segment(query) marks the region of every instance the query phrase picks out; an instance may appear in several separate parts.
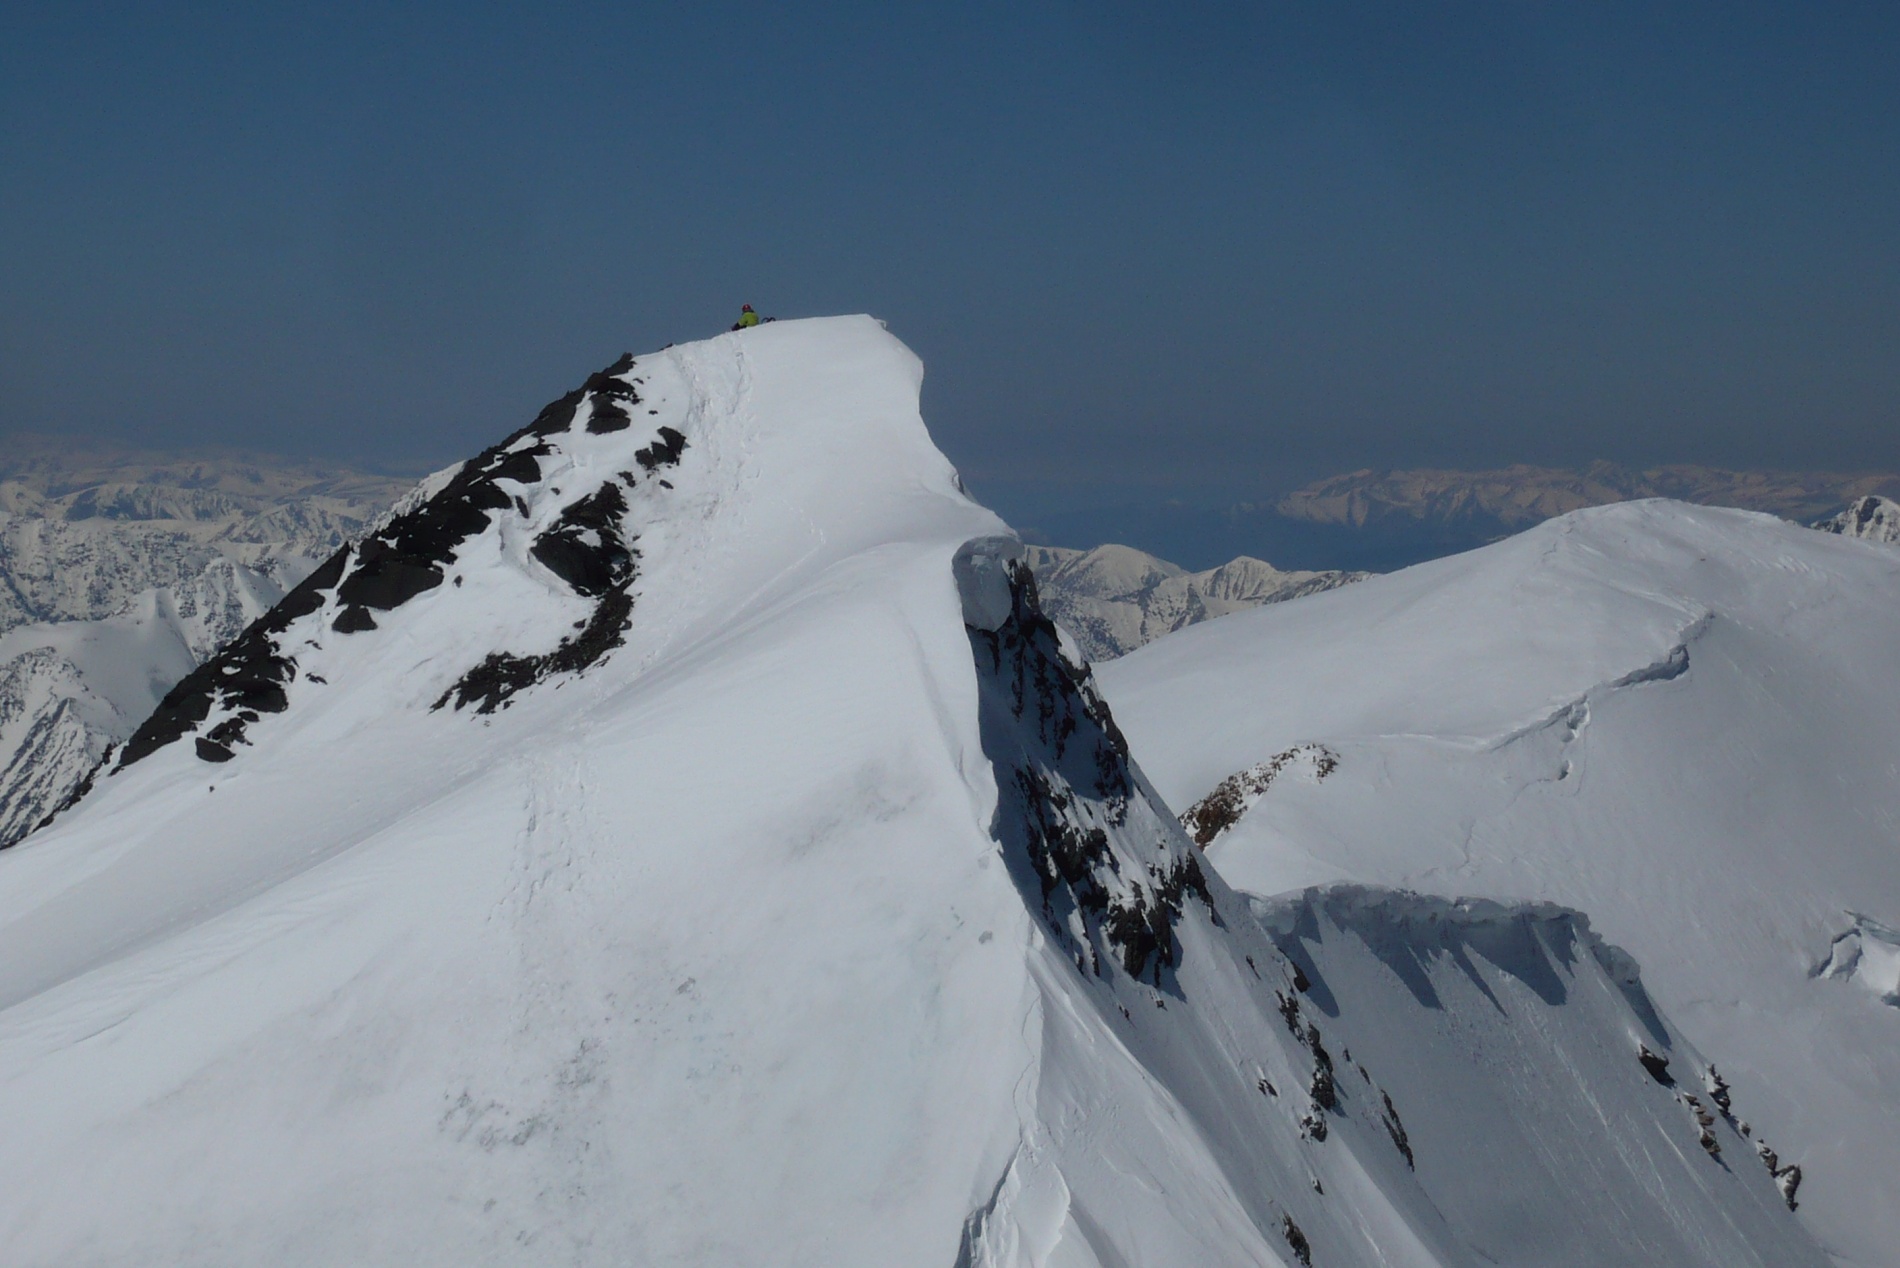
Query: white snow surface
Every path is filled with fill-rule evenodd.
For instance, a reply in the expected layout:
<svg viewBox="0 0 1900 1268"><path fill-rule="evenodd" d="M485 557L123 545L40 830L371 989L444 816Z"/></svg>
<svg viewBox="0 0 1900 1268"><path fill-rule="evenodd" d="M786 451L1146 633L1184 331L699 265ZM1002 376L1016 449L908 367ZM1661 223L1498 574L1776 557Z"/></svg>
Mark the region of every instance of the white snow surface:
<svg viewBox="0 0 1900 1268"><path fill-rule="evenodd" d="M1414 888L1439 895L1546 900L1587 911L1600 931L1643 963L1654 998L1732 1083L1737 1109L1804 1172L1799 1214L1840 1263L1873 1266L1900 1261L1900 1012L1890 992L1900 908L1900 619L1900 561L1888 547L1816 533L1764 515L1649 501L1575 512L1501 543L1333 592L1192 627L1101 668L1102 688L1146 770L1172 805L1186 807L1234 772L1299 743L1325 743L1341 757L1329 780L1276 784L1208 853L1230 883L1262 896L1335 881Z"/></svg>
<svg viewBox="0 0 1900 1268"><path fill-rule="evenodd" d="M593 434L588 402L540 459L540 476L456 549L444 583L339 634L336 592L270 637L295 663L286 709L255 718L228 763L200 760L189 735L106 777L74 810L0 858L0 1239L8 1265L631 1264L1103 1268L1212 1264L1420 1265L1538 1262L1544 1229L1583 1230L1584 1262L1800 1266L1825 1262L1761 1168L1710 1159L1681 1105L1636 1064L1637 1043L1661 1044L1684 1071L1701 1060L1629 993L1555 938L1475 970L1495 998L1445 988L1437 1016L1484 1015L1472 1051L1536 1065L1563 1090L1549 1123L1505 1129L1445 1042L1420 1059L1396 1044L1400 997L1364 1033L1388 1058L1356 1054L1355 1016L1301 995L1268 929L1213 875L1127 755L1073 646L1029 605L1027 576L1000 521L967 499L918 418L919 363L875 322L862 317L779 323L639 358L618 377L640 389L629 429ZM596 606L528 552L565 509L613 484L639 559L626 643L582 672L549 676L493 714L433 705L485 656L553 650ZM1583 1192L1536 1191L1504 1219L1456 1171L1477 1150L1535 1151ZM1420 1098L1458 1087L1473 1110L1463 1141L1385 1077L1384 1062ZM1314 960L1336 1002L1378 989L1347 947ZM1532 1002L1512 983L1548 956L1570 1003ZM1387 1127L1387 1098L1420 1122L1417 1172ZM646 471L637 459L667 426L687 438L678 464ZM1416 954L1442 980L1444 946L1424 938ZM1535 1118L1535 1097L1520 1089L1495 1104ZM1548 1207L1604 1203L1617 1221ZM1337 1086L1321 1105L1319 1070L1336 1062ZM220 703L199 733L242 718ZM1572 1083L1607 1103L1592 1119Z"/></svg>

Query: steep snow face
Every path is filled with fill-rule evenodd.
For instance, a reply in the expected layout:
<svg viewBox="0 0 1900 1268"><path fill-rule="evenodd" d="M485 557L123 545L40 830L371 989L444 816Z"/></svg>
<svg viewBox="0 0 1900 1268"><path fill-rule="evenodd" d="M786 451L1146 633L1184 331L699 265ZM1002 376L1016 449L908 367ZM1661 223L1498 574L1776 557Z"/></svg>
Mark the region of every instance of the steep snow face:
<svg viewBox="0 0 1900 1268"><path fill-rule="evenodd" d="M1494 1262L1521 1265L1694 1263L1734 1236L1724 1222L1740 1219L1753 1250L1769 1263L1786 1237L1787 1213L1764 1184L1746 1186L1753 1203L1718 1207L1703 1198L1671 1206L1653 1201L1656 1186L1704 1195L1727 1186L1731 1171L1776 1178L1793 1194L1800 1174L1755 1133L1721 1073L1680 1036L1651 1002L1632 959L1596 936L1583 915L1548 905L1506 906L1340 886L1254 902L1256 911L1300 968L1311 1009L1348 1020L1353 1056L1339 1074L1349 1084L1376 1069L1392 1102L1388 1129L1415 1162L1418 1180L1464 1240ZM1593 1139L1608 1144L1620 1167L1576 1146Z"/></svg>
<svg viewBox="0 0 1900 1268"><path fill-rule="evenodd" d="M1102 669L1103 690L1144 763L1173 805L1189 806L1232 774L1303 743L1325 744L1339 759L1329 779L1279 782L1210 847L1209 857L1234 885L1263 895L1336 880L1416 888L1437 894L1546 899L1590 912L1600 930L1646 965L1656 999L1728 1077L1752 1120L1805 1175L1799 1212L1842 1263L1885 1264L1900 1241L1900 1010L1883 1001L1878 959L1850 955L1900 923L1900 773L1893 760L1893 719L1900 714L1900 558L1763 516L1650 501L1576 513L1496 545L1291 605L1249 613L1177 634Z"/></svg>
<svg viewBox="0 0 1900 1268"><path fill-rule="evenodd" d="M1813 527L1831 533L1887 544L1900 543L1900 502L1877 495L1869 495L1861 498L1834 516L1816 522Z"/></svg>
<svg viewBox="0 0 1900 1268"><path fill-rule="evenodd" d="M1350 1021L1303 1002L1300 975L1197 853L1134 763L1079 654L1040 609L1018 545L961 491L917 417L918 363L869 318L776 324L615 364L514 437L447 474L359 547L338 555L172 694L88 797L0 861L0 1166L0 1239L11 1263L573 1263L1047 1266L1174 1263L1452 1266L1491 1262L1433 1199L1395 1126L1412 1107L1348 1058ZM1714 1265L1821 1263L1763 1169L1660 1166L1604 1148L1595 1133L1569 1142L1650 1225L1711 1231L1674 1262ZM1639 1083L1629 1111L1694 1157L1696 1124ZM1598 1036L1630 1066L1628 1035Z"/></svg>
<svg viewBox="0 0 1900 1268"><path fill-rule="evenodd" d="M1073 634L1084 653L1095 663L1125 654L1174 630L1236 611L1316 593L1360 580L1369 574L1358 572L1282 571L1261 560L1242 556L1211 570L1191 574L1169 562L1125 546L1107 545L1084 551L1042 546L1027 547L1027 560L1037 577L1044 609Z"/></svg>

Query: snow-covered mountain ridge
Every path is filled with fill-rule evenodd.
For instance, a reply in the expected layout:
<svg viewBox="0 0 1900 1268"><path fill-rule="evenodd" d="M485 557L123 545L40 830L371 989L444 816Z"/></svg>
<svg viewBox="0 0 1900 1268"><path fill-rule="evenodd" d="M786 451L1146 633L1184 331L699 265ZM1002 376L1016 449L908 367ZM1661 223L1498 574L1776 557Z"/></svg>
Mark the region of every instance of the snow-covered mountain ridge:
<svg viewBox="0 0 1900 1268"><path fill-rule="evenodd" d="M1388 1028L1439 1024L1416 1000L1375 1018L1344 1006L1379 968L1321 962L1327 997L1197 851L1141 771L1076 647L1042 610L1019 544L962 490L917 415L921 366L871 319L781 322L616 363L318 570L239 640L177 686L116 767L64 817L0 858L0 1100L9 1106L0 1233L12 1263L575 1263L1030 1266L1571 1263L1824 1264L1765 1168L1724 1163L1747 1148L1725 1119L1702 1125L1641 1063L1643 1045L1686 1072L1704 1064L1680 1034L1554 938L1537 951L1565 991L1550 992L1522 946L1506 964L1419 947L1432 972L1469 970L1491 994L1442 992L1438 1015L1498 1060L1550 1063L1558 1114L1506 1131L1524 1099L1472 1097L1456 1130L1412 1098L1475 1084L1432 1058L1389 1072L1365 1050ZM1473 1148L1497 1149L1496 1166L1554 1149L1590 1177L1587 1195L1546 1188L1504 1220L1458 1178Z"/></svg>
<svg viewBox="0 0 1900 1268"><path fill-rule="evenodd" d="M1325 780L1279 780L1209 846L1209 859L1238 888L1261 895L1338 882L1411 888L1440 896L1547 900L1588 912L1596 928L1643 963L1655 1000L1723 1070L1747 1116L1804 1175L1800 1214L1843 1264L1888 1265L1900 1240L1900 1100L1900 1010L1883 1001L1884 930L1900 926L1900 778L1893 760L1893 719L1900 714L1900 556L1765 516L1657 501L1580 511L1501 543L1292 604L1245 613L1184 631L1101 668L1102 690L1164 796L1188 806L1234 773L1301 744L1325 745L1339 764Z"/></svg>

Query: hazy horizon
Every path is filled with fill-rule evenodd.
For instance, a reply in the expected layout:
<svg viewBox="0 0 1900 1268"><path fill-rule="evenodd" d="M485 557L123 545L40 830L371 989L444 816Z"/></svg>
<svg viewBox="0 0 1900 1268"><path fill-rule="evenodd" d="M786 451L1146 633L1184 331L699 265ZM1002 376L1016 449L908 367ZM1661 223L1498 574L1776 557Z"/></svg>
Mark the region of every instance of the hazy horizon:
<svg viewBox="0 0 1900 1268"><path fill-rule="evenodd" d="M1686 463L1760 469L1900 470L1900 10L1884 5L1612 4L1584 14L1487 2L1314 11L1283 4L1046 3L923 11L857 3L636 10L610 6L195 6L188 12L115 3L9 10L0 29L0 429L168 447L215 445L426 469L476 451L617 355L718 333L747 301L773 316L871 311L925 359L924 413L944 451L1005 514L1233 504L1357 468Z"/></svg>
<svg viewBox="0 0 1900 1268"><path fill-rule="evenodd" d="M1517 477L1523 490L1542 480L1584 483L1599 475L1761 476L1806 488L1811 504L1800 514L1792 506L1764 507L1806 523L1847 503L1848 496L1829 496L1827 488L1878 480L1878 491L1900 497L1900 472L1793 472L1764 469L1736 472L1693 466L1637 470L1600 462L1573 468L1515 466L1482 470L1438 468L1340 472L1296 489L1272 490L1254 501L1223 500L1216 490L1203 497L1167 497L1130 487L1084 490L1080 500L1048 497L1043 489L996 489L972 483L970 494L1000 512L1028 542L1084 549L1110 543L1132 546L1193 570L1212 567L1242 555L1264 559L1283 568L1387 571L1483 544L1527 527L1530 521L1506 523L1481 511L1455 519L1398 517L1361 525L1315 522L1277 511L1281 496L1337 482L1366 487L1354 477L1370 474L1401 481L1419 477L1467 479L1473 488ZM168 468L202 463L228 471L250 465L330 480L338 478L418 479L446 464L368 460L274 453L236 446L136 447L100 437L64 438L39 434L0 433L0 481L64 471L61 488L76 490L121 467L138 480ZM1717 493L1712 504L1730 504Z"/></svg>

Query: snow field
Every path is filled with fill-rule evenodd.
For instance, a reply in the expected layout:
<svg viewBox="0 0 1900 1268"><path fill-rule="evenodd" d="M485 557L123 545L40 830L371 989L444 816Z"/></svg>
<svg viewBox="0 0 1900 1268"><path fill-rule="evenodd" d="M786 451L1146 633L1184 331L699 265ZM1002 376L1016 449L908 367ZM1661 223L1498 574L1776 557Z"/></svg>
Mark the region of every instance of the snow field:
<svg viewBox="0 0 1900 1268"><path fill-rule="evenodd" d="M1322 783L1276 785L1209 853L1234 885L1260 895L1338 881L1413 888L1440 895L1549 900L1587 912L1605 938L1635 954L1660 1007L1730 1079L1742 1114L1805 1172L1799 1215L1842 1264L1885 1265L1899 1241L1900 1011L1824 973L1831 945L1861 914L1892 926L1900 912L1900 772L1893 756L1891 719L1900 714L1900 555L1750 514L1649 501L1578 512L1486 549L1183 632L1102 669L1104 691L1158 786L1176 804L1188 804L1230 773L1300 742L1322 742L1340 753L1340 770Z"/></svg>

